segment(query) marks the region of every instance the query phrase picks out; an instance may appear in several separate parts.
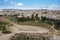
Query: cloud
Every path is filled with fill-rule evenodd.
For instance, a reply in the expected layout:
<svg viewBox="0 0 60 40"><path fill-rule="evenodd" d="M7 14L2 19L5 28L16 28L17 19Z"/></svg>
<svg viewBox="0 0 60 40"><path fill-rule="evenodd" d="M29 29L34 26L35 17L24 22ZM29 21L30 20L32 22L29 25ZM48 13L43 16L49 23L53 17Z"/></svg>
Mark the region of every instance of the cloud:
<svg viewBox="0 0 60 40"><path fill-rule="evenodd" d="M53 10L60 10L60 5L52 5L54 4L50 5L46 8L48 9Z"/></svg>
<svg viewBox="0 0 60 40"><path fill-rule="evenodd" d="M22 6L24 4L22 3L18 3L14 5L18 6Z"/></svg>
<svg viewBox="0 0 60 40"><path fill-rule="evenodd" d="M30 6L37 9L43 9L54 10L60 10L60 5L52 4L50 5L36 5Z"/></svg>
<svg viewBox="0 0 60 40"><path fill-rule="evenodd" d="M21 6L24 4L22 3L15 3L11 1L10 4L14 6L18 6L16 7Z"/></svg>
<svg viewBox="0 0 60 40"><path fill-rule="evenodd" d="M48 5L40 6L40 9L44 9L53 10L60 10L60 5L50 4L52 5Z"/></svg>

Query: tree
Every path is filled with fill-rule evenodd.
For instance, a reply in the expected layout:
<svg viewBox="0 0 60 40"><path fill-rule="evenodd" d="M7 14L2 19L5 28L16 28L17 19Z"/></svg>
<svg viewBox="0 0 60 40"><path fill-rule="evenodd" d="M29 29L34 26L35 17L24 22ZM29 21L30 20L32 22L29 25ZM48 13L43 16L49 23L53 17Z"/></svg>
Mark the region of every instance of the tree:
<svg viewBox="0 0 60 40"><path fill-rule="evenodd" d="M46 17L44 16L45 17L41 16L41 20L44 21L46 21Z"/></svg>
<svg viewBox="0 0 60 40"><path fill-rule="evenodd" d="M26 20L26 18L22 17L20 17L19 19L18 17L18 22L22 21L21 22L27 21Z"/></svg>
<svg viewBox="0 0 60 40"><path fill-rule="evenodd" d="M26 22L27 21L31 20L29 16L27 16L26 18Z"/></svg>
<svg viewBox="0 0 60 40"><path fill-rule="evenodd" d="M39 19L38 14L38 12L35 16L35 19L38 20Z"/></svg>
<svg viewBox="0 0 60 40"><path fill-rule="evenodd" d="M56 29L60 30L60 20L58 21L57 19L54 23Z"/></svg>
<svg viewBox="0 0 60 40"><path fill-rule="evenodd" d="M34 20L34 14L31 15L31 20Z"/></svg>

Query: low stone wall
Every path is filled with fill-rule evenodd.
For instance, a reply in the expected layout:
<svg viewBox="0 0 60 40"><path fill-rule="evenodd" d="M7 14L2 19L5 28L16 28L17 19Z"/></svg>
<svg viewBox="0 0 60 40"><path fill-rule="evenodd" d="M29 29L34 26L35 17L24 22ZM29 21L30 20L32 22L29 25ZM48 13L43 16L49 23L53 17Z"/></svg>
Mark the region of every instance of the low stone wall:
<svg viewBox="0 0 60 40"><path fill-rule="evenodd" d="M10 39L11 40L53 40L53 36L46 33L40 34L42 33L17 33L13 35Z"/></svg>

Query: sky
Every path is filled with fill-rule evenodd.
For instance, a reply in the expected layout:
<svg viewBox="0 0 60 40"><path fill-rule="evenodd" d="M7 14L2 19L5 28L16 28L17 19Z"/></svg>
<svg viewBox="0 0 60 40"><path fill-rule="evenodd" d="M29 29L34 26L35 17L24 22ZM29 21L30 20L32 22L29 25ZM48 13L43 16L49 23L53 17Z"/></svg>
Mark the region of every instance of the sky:
<svg viewBox="0 0 60 40"><path fill-rule="evenodd" d="M0 9L52 9L57 10L55 9L60 10L60 0L0 0Z"/></svg>

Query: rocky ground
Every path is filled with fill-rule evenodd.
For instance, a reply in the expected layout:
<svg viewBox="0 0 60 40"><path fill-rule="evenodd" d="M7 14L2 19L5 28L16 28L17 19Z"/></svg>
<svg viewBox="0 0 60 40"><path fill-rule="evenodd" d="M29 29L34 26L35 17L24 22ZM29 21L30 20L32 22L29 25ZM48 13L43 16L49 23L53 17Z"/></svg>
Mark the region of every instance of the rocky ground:
<svg viewBox="0 0 60 40"><path fill-rule="evenodd" d="M31 33L45 33L49 31L50 30L40 27L28 26L22 25L24 26L20 25L22 26L18 25L15 24L14 26L10 27L12 33L10 34L1 34L0 36L0 40L8 40L10 36L16 33L24 32Z"/></svg>
<svg viewBox="0 0 60 40"><path fill-rule="evenodd" d="M7 34L2 34L1 32L0 39L1 40L9 40L10 37L15 34L18 33L24 32L25 34L25 32L28 33L46 33L50 32L50 30L46 28L33 26L23 25L19 25L9 21L5 19L3 19L11 23L12 24L14 25L12 26L11 26L9 30L13 33ZM52 34L54 40L60 40L60 36L58 36L54 34ZM50 34L49 33L49 35L50 35Z"/></svg>

